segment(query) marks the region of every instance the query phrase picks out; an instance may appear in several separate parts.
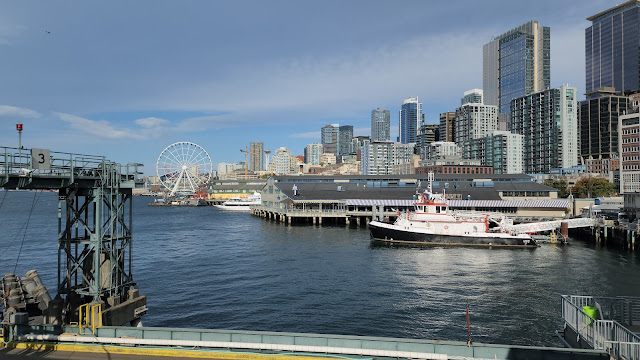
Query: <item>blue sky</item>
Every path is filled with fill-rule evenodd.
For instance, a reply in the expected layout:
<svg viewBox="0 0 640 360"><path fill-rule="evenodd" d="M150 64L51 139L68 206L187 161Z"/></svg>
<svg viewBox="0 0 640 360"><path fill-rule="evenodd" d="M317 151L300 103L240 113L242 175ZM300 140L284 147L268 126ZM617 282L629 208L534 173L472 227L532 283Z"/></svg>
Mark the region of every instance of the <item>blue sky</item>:
<svg viewBox="0 0 640 360"><path fill-rule="evenodd" d="M215 163L245 161L241 151L251 141L262 141L269 150L285 146L295 154L302 154L305 144L319 142L320 128L329 123L354 126L356 135L369 135L370 111L378 106L391 110L392 136L397 136L397 114L403 99L419 95L428 123L436 123L439 113L455 109L464 91L482 87L482 45L503 32L533 19L551 28L551 87L568 83L584 93L584 29L590 24L585 18L617 4L604 0L567 1L409 1L10 1L0 0L0 146L17 146L16 122L24 123L23 145L59 151L103 155L116 162L144 162L146 174L155 174L155 162L162 149L176 141L193 141L207 150Z"/></svg>

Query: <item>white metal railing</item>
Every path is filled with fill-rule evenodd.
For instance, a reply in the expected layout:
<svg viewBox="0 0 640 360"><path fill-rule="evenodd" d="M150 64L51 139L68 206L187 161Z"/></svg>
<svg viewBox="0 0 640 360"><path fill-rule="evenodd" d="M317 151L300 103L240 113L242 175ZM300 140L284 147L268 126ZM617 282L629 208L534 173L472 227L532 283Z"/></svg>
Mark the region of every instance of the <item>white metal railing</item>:
<svg viewBox="0 0 640 360"><path fill-rule="evenodd" d="M618 318L625 323L632 324L639 320L635 318L634 306L640 299L621 297L614 298L610 297L595 298L590 296L572 296L562 295L562 317L566 325L573 329L578 335L582 339L595 349L607 351L614 359L640 360L640 337L632 332L615 319L609 320L594 319L583 311L583 307L602 303L610 307L609 314L614 317Z"/></svg>

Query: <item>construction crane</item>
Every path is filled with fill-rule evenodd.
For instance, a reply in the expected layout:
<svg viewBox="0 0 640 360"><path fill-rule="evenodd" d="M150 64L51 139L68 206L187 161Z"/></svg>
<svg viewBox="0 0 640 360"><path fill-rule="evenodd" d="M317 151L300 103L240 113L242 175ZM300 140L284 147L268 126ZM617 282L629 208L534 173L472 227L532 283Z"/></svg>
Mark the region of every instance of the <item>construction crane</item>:
<svg viewBox="0 0 640 360"><path fill-rule="evenodd" d="M246 146L245 145L245 149L240 149L241 152L245 153L245 180L248 180L248 155L250 154L255 155L259 155L259 154L254 152L250 152Z"/></svg>

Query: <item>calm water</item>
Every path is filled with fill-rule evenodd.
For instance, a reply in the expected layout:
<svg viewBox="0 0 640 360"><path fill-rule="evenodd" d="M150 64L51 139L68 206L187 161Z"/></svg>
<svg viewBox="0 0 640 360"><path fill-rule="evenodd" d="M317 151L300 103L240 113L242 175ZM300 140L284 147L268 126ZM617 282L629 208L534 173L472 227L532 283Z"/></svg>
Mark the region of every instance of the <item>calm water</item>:
<svg viewBox="0 0 640 360"><path fill-rule="evenodd" d="M577 240L569 246L544 245L539 249L397 248L371 246L366 228L286 226L247 215L223 212L211 207L149 207L150 198L134 198L134 278L139 284L141 293L148 296L149 311L142 321L147 326L160 326L324 333L466 341L465 306L470 302L472 335L475 342L509 343L527 345L560 345L552 333L560 325L559 294L579 294L640 296L640 257L635 254L593 247ZM16 271L20 275L37 268L52 293L57 275L57 193L39 193L29 224ZM13 272L23 236L19 231L25 224L36 193L10 192L0 209L0 274Z"/></svg>

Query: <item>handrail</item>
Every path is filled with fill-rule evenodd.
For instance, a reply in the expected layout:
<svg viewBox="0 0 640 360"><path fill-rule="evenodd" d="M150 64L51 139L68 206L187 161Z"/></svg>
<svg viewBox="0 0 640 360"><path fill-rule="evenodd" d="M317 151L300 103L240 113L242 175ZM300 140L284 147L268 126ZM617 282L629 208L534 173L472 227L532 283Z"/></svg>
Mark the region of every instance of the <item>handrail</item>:
<svg viewBox="0 0 640 360"><path fill-rule="evenodd" d="M582 310L584 306L595 306L596 298L589 296L572 296L562 295L562 317L566 325L575 331L577 335L592 347L597 350L606 350L613 357L617 359L636 360L640 360L640 337L632 332L616 320L605 320L595 319L589 316ZM637 299L622 297L615 298L611 297L602 297L597 300L616 302L623 305L638 300ZM630 316L629 320L633 320L633 312ZM625 315L621 313L619 315Z"/></svg>
<svg viewBox="0 0 640 360"><path fill-rule="evenodd" d="M92 334L96 334L95 333L96 328L102 327L102 316L101 303L93 304L87 303L79 306L79 319L78 326L79 334L82 334L83 323L87 328L91 327ZM91 314L91 325L89 325L89 311ZM96 310L97 308L98 319L98 323L96 323ZM86 311L82 312L84 308Z"/></svg>

